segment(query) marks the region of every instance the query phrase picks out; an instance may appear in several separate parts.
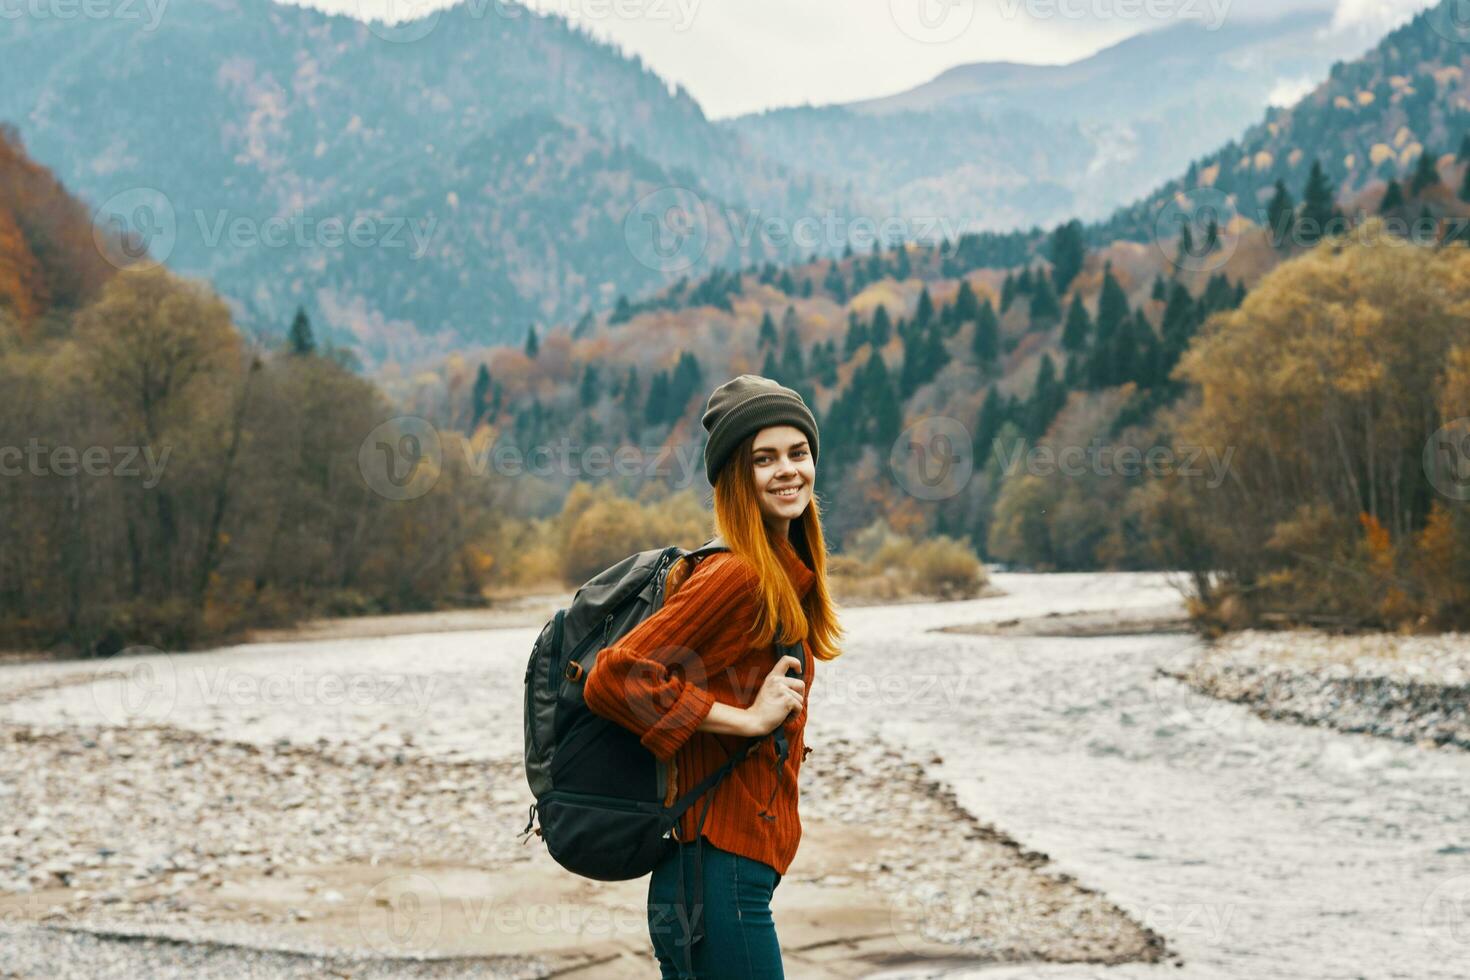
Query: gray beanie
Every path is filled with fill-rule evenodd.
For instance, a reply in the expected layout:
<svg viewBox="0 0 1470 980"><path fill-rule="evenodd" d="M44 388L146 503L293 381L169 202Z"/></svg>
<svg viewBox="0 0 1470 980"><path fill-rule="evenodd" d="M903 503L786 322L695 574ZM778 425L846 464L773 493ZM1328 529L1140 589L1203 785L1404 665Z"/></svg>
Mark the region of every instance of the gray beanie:
<svg viewBox="0 0 1470 980"><path fill-rule="evenodd" d="M800 429L808 436L813 462L818 461L819 437L816 420L799 393L763 376L743 374L718 387L709 398L701 423L709 434L705 452L705 464L708 481L713 485L721 468L743 438L770 426L789 424Z"/></svg>

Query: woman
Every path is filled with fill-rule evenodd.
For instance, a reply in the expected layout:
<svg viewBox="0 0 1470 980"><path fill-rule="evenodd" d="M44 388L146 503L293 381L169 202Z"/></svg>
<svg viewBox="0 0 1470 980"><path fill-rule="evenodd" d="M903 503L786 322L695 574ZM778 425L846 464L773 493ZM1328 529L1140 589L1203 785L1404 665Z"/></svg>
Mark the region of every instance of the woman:
<svg viewBox="0 0 1470 980"><path fill-rule="evenodd" d="M839 630L827 589L820 515L814 490L819 430L801 395L769 379L746 374L723 384L710 396L702 421L708 435L704 465L714 492L715 528L731 550L707 556L685 580L683 565L671 572L663 607L598 656L583 688L588 709L632 729L659 759L673 763L670 799L694 786L748 742L784 725L789 753L783 762L769 741L740 763L678 821L676 846L651 875L648 897L650 934L663 978L781 978L784 974L769 901L800 844L797 777L807 751L802 740L814 661L836 659ZM697 846L704 863L698 877L684 851ZM777 643L800 647L801 657L775 657ZM694 914L682 912L681 880Z"/></svg>

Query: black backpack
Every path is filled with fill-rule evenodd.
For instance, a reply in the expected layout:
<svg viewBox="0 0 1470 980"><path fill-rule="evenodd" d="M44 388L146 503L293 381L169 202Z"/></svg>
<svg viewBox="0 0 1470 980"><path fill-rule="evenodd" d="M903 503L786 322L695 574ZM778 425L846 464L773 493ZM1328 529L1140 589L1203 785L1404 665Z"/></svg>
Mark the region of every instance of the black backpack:
<svg viewBox="0 0 1470 980"><path fill-rule="evenodd" d="M559 865L580 876L604 881L629 880L648 874L677 844L673 834L678 818L763 742L770 740L776 747L776 766L784 765L789 749L783 726L748 742L725 763L668 806L670 766L658 760L633 731L591 712L584 701L582 681L600 653L663 606L667 573L678 559L698 560L729 548L719 536L691 551L675 546L639 552L600 572L577 590L569 607L559 610L541 631L534 644L524 678L524 748L527 779L535 799L520 839L527 840L539 815L538 833ZM802 659L801 647L776 644L777 658L790 654ZM713 795L703 808L695 835L698 842ZM702 931L696 925L686 941L685 952ZM700 896L700 865L696 863L695 896ZM698 923L698 906L685 922ZM683 880L681 870L679 882L683 906Z"/></svg>

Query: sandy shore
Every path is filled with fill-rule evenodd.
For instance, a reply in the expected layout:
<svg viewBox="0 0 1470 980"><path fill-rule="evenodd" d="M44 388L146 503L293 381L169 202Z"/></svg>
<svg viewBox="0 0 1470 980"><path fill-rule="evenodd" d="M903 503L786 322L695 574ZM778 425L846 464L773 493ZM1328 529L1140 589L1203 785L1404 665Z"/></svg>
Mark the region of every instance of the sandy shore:
<svg viewBox="0 0 1470 980"><path fill-rule="evenodd" d="M1101 611L1053 612L1041 616L1019 617L995 621L944 627L939 632L994 636L1081 637L1192 632L1187 617L1180 611L1178 602L1165 605L1148 606Z"/></svg>
<svg viewBox="0 0 1470 980"><path fill-rule="evenodd" d="M555 865L538 841L517 842L530 799L517 754L434 740L435 733L488 725L482 743L505 746L519 726L519 665L544 607L529 598L518 608L412 617L412 622L332 621L262 646L147 660L147 678L176 677L165 716L122 713L118 687L137 677L120 661L0 668L0 918L11 976L61 976L236 976L247 961L259 976L323 975L647 977L654 970L645 909L647 879L605 884L576 878ZM792 977L861 977L909 966L1045 962L1154 962L1166 956L1163 939L964 808L930 772L938 758L908 758L900 746L828 738L820 741L802 771L802 848L772 904ZM392 664L444 678L426 716L385 701L331 723L300 703L205 697L187 685L216 671L241 691L250 677L276 677L287 662L386 677ZM521 617L519 628L487 633L456 633L486 616ZM443 650L440 668L419 651Z"/></svg>

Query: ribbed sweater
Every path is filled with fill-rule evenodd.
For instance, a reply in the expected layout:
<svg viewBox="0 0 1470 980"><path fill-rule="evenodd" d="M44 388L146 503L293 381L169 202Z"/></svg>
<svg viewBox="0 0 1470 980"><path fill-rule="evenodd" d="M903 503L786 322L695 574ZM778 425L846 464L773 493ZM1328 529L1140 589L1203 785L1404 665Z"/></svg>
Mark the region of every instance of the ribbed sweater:
<svg viewBox="0 0 1470 980"><path fill-rule="evenodd" d="M757 572L747 560L729 551L706 556L661 608L615 643L599 652L583 686L588 709L639 734L641 742L660 760L674 762L670 802L727 761L748 739L696 730L716 700L743 708L753 704L763 680L776 663L775 643L753 647L748 635L755 623L759 599ZM679 821L678 839L692 842L700 811L710 803L701 836L717 847L767 864L784 876L795 855L802 834L798 810L798 774L807 751L802 738L808 710L805 703L783 723L791 752L779 772L775 746L768 742L742 760L720 784L686 811ZM772 541L799 596L805 597L816 578L786 537L772 535ZM804 641L801 650L807 697L812 687L814 659ZM759 816L768 801L772 821Z"/></svg>

